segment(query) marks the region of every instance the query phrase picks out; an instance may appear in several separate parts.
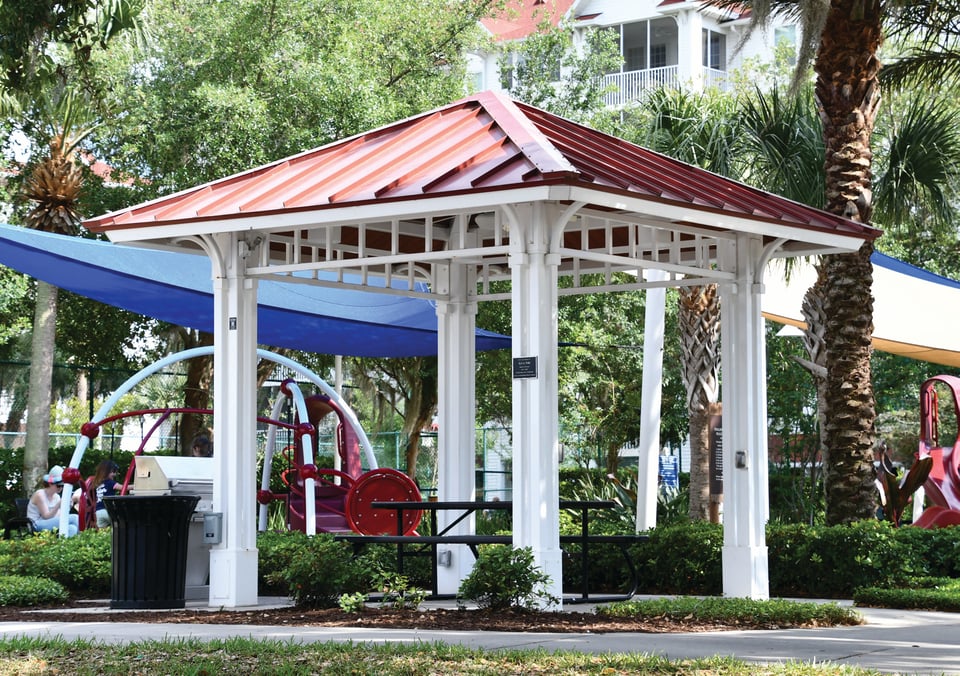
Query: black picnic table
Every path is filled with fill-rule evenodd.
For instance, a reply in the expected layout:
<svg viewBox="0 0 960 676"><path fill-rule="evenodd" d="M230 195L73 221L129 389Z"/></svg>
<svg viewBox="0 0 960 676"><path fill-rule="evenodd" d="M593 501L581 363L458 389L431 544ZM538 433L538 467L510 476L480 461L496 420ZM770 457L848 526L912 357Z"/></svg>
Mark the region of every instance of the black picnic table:
<svg viewBox="0 0 960 676"><path fill-rule="evenodd" d="M439 598L436 571L439 545L463 544L468 546L474 555L478 555L477 546L483 544L512 544L512 535L468 535L449 533L455 526L478 510L513 510L513 501L374 501L369 504L373 509L388 509L397 511L397 533L404 533L404 512L415 511L428 512L431 535L337 535L337 539L348 541L357 546L376 543L397 544L397 572L403 575L403 560L411 556L429 556L432 562L431 581L432 598ZM560 500L559 508L578 510L580 514L580 533L576 535L560 535L561 544L579 544L581 549L581 590L579 598L564 599L569 602L593 602L629 599L635 593L639 583L638 574L628 551L630 545L646 539L646 535L590 535L589 530L589 513L594 510L613 509L618 503L604 500ZM589 596L589 549L591 544L616 544L620 548L631 574L631 588L623 594L600 596ZM437 515L441 511L460 511L459 515L438 532ZM408 545L415 547L411 552L407 550Z"/></svg>

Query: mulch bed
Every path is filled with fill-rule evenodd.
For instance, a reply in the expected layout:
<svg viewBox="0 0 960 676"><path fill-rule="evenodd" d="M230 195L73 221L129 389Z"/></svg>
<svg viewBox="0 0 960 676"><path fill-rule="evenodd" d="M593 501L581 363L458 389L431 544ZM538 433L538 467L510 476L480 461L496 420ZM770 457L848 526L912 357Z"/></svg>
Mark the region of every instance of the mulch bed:
<svg viewBox="0 0 960 676"><path fill-rule="evenodd" d="M32 608L0 608L0 621L118 622L194 624L309 626L391 628L431 630L584 633L641 632L646 633L689 632L753 629L777 629L785 627L754 624L718 624L698 622L693 618L680 619L658 618L643 620L603 617L590 612L540 612L517 610L493 612L484 610L432 609L422 611L381 608L369 608L362 613L347 613L339 609L321 609L287 608L239 611L176 610L105 612L75 612L77 607L72 606L60 612L39 614Z"/></svg>

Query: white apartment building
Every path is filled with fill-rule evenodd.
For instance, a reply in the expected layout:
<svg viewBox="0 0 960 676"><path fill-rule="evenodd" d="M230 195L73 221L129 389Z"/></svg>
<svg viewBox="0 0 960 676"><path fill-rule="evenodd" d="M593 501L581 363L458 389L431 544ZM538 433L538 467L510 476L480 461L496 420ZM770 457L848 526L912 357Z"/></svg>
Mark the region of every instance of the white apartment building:
<svg viewBox="0 0 960 676"><path fill-rule="evenodd" d="M591 28L600 28L617 32L623 61L620 69L605 76L606 81L617 89L606 98L609 105L620 106L635 100L646 90L663 86L686 87L697 91L710 87L726 87L730 73L741 67L748 60L772 61L775 45L782 41L797 45L797 25L775 20L767 28L755 30L747 36L749 11L736 12L712 6L708 1L678 0L511 0L507 13L500 18L482 21L500 49L491 53L473 55L470 67L474 86L477 90L502 88L497 61L500 54L509 49L509 44L533 33L545 19L556 25L565 19L574 26L576 44L583 44L582 33Z"/></svg>

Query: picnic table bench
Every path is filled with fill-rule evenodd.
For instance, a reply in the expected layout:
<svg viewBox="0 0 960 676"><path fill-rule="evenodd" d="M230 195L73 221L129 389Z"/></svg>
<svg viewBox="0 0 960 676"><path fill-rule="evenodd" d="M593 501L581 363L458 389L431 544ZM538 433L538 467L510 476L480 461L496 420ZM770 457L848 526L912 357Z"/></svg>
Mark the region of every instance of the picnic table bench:
<svg viewBox="0 0 960 676"><path fill-rule="evenodd" d="M357 549L369 544L394 544L397 548L397 572L403 575L405 559L412 557L429 557L431 561L431 598L444 598L437 591L438 546L460 544L468 546L474 556L478 556L478 546L485 544L513 544L512 535L483 535L450 533L453 528L478 510L512 510L513 504L509 501L383 501L370 503L371 508L397 511L397 533L404 533L405 512L422 511L428 514L431 535L369 535L341 534L335 536L337 540L349 542ZM638 573L629 553L629 546L647 539L647 535L595 535L589 533L589 513L594 510L616 508L614 501L572 501L560 500L559 508L578 510L580 514L580 533L576 535L560 535L560 544L576 544L580 546L581 566L581 587L579 597L565 598L568 603L625 600L633 596L639 584ZM589 546L597 544L614 544L619 547L631 576L629 590L621 594L598 596L591 596L589 592ZM457 511L461 513L442 530L438 531L437 514L441 511Z"/></svg>

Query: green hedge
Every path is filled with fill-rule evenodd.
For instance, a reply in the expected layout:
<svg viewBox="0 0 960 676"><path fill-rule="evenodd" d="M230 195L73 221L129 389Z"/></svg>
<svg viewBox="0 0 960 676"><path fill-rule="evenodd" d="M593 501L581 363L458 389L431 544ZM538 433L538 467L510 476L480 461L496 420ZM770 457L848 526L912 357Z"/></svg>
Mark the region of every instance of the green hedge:
<svg viewBox="0 0 960 676"><path fill-rule="evenodd" d="M0 569L8 574L41 577L59 582L74 595L83 596L97 595L110 591L111 571L111 536L109 530L86 530L71 538L62 538L50 531L44 531L33 536L15 540L0 541Z"/></svg>
<svg viewBox="0 0 960 676"><path fill-rule="evenodd" d="M722 592L722 566L721 553L723 538L722 528L718 525L702 522L684 524L673 524L653 529L649 534L649 540L632 548L636 555L635 564L638 571L641 592L676 594L695 594L710 595Z"/></svg>
<svg viewBox="0 0 960 676"><path fill-rule="evenodd" d="M888 522L865 521L854 524L835 527L771 524L767 529L770 594L775 597L852 598L855 590L865 586L899 587L912 578L925 576L960 578L960 527L929 530L907 527L895 529ZM639 593L718 595L722 593L722 559L723 533L721 525L701 523L662 526L650 531L648 541L632 546L631 553L640 578ZM617 548L591 548L591 590L621 590L630 574ZM579 559L574 556L564 562L564 584L568 591L579 590Z"/></svg>
<svg viewBox="0 0 960 676"><path fill-rule="evenodd" d="M769 528L767 538L771 594L775 589L778 596L803 596L833 598L850 597L856 588L868 585L898 586L910 577L929 574L926 563L919 548L911 546L908 540L914 539L914 534L903 535L887 521L863 521L849 525L829 527L821 526L784 525Z"/></svg>
<svg viewBox="0 0 960 676"><path fill-rule="evenodd" d="M940 577L924 577L911 580L902 588L866 587L857 590L853 597L857 605L894 608L933 610L947 612L960 612L960 580Z"/></svg>
<svg viewBox="0 0 960 676"><path fill-rule="evenodd" d="M854 598L855 591L862 587L901 588L922 577L960 579L960 527L926 530L909 527L894 529L888 522L866 521L851 525L830 527L771 524L767 530L770 593L772 597ZM371 546L356 560L347 545L312 542L301 533L262 533L258 540L261 593L290 593L302 575L308 603L329 601L334 592L324 588L352 590L372 571L392 571L396 551L391 546ZM648 540L630 547L630 554L639 576L639 593L718 595L722 593L722 527L712 523L666 525L652 530ZM90 530L66 540L46 531L31 537L0 542L0 568L5 574L48 578L61 584L76 597L109 593L111 570L111 542L109 530ZM629 578L629 569L618 546L595 546L590 551L590 591L622 591ZM580 560L573 548L564 561L564 584L568 592L580 591ZM427 588L429 576L427 559L410 560L411 585ZM275 575L293 568L296 574Z"/></svg>
<svg viewBox="0 0 960 676"><path fill-rule="evenodd" d="M52 580L40 577L9 575L1 575L0 580L0 606L18 606L23 607L43 605L56 602L62 602L67 600L69 595L66 589L60 584Z"/></svg>

